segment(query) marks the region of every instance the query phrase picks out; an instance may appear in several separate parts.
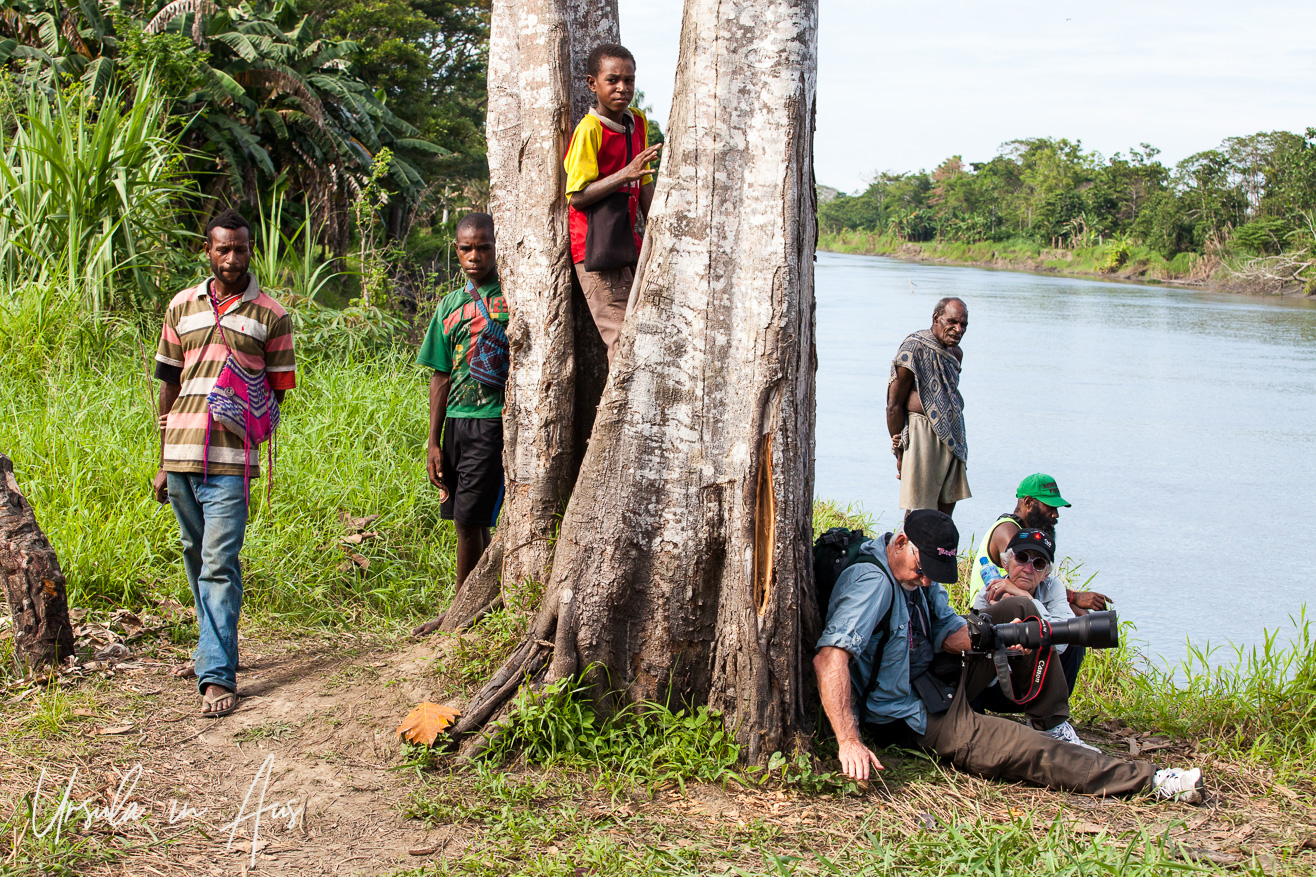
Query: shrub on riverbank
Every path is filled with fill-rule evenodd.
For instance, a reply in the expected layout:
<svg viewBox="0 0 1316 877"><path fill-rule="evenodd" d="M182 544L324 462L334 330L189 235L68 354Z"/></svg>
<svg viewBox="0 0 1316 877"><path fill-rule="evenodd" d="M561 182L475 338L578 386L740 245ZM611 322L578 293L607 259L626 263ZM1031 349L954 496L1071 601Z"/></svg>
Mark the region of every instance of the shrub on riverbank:
<svg viewBox="0 0 1316 877"><path fill-rule="evenodd" d="M951 241L909 242L894 235L858 231L819 234L818 250L861 255L883 255L919 261L942 262L1012 270L1042 271L1148 281L1178 281L1203 280L1209 276L1212 263L1192 253L1179 253L1169 260L1150 248L1119 241L1072 249L1048 248L1026 238L999 242L964 243Z"/></svg>

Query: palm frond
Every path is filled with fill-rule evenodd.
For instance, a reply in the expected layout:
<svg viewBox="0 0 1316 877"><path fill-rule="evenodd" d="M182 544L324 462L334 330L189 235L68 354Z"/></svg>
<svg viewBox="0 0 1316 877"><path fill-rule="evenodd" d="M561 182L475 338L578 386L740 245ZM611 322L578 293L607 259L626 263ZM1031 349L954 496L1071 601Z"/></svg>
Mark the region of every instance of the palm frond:
<svg viewBox="0 0 1316 877"><path fill-rule="evenodd" d="M195 14L199 20L202 15L212 13L218 8L212 0L174 0L161 9L144 28L145 33L160 34L174 18L186 14Z"/></svg>
<svg viewBox="0 0 1316 877"><path fill-rule="evenodd" d="M81 80L91 93L98 95L105 95L113 84L117 64L110 58L102 56L92 60L83 73Z"/></svg>
<svg viewBox="0 0 1316 877"><path fill-rule="evenodd" d="M450 150L426 140L415 138L402 138L394 141L394 145L398 147L415 150L438 156L448 156L453 154Z"/></svg>

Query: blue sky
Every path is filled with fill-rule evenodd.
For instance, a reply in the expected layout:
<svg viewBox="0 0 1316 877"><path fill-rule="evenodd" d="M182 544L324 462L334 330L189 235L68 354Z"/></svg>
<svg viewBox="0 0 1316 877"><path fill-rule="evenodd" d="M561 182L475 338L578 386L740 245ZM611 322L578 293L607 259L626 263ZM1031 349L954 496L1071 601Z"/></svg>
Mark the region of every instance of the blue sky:
<svg viewBox="0 0 1316 877"><path fill-rule="evenodd" d="M1106 155L1148 142L1162 150L1162 160L1171 163L1218 144L1224 137L1280 129L1300 132L1316 124L1316 2L1312 0L1254 0L1246 4L1216 0L1109 0L1103 4L1022 0L923 3L852 0L821 0L816 170L819 182L848 191L862 189L873 172L930 169L950 154L962 154L966 161L987 160L1005 140L1037 136L1071 137ZM665 123L672 95L681 23L682 0L620 0L622 41L638 56L638 84Z"/></svg>

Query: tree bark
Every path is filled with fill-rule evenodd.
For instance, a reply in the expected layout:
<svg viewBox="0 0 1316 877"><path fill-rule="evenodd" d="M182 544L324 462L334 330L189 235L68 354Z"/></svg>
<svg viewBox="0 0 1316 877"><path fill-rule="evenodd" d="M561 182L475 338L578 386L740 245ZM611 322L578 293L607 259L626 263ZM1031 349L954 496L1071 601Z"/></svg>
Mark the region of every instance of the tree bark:
<svg viewBox="0 0 1316 877"><path fill-rule="evenodd" d="M545 598L530 637L554 645L548 680L589 669L599 700L652 700L715 706L751 761L800 746L811 728L802 640L817 629L810 565L814 414L813 255L816 240L812 146L816 72L817 0L687 0L677 83L663 167L627 319L581 473L563 520ZM480 693L466 713L492 715L490 704L510 695L506 684ZM518 661L543 658L530 639L496 678L515 679Z"/></svg>
<svg viewBox="0 0 1316 877"><path fill-rule="evenodd" d="M594 103L594 97L585 84L587 72L586 63L589 53L595 46L605 43L620 43L620 33L617 0L564 0L569 30L571 121L573 129Z"/></svg>
<svg viewBox="0 0 1316 877"><path fill-rule="evenodd" d="M56 553L37 523L33 509L19 489L12 462L7 456L0 454L0 573L12 615L16 651L30 670L41 665L54 665L74 652L74 642L66 595L66 584Z"/></svg>
<svg viewBox="0 0 1316 877"><path fill-rule="evenodd" d="M606 353L574 279L571 264L562 161L573 122L571 107L583 101L584 77L572 75L573 63L584 71L584 53L606 35L615 40L617 29L616 0L494 0L491 17L487 131L491 212L495 220L500 277L511 311L508 333L513 363L506 389L504 420L505 503L500 522L501 564L483 563L470 576L453 602L464 610L444 616L443 630L460 630L482 614L497 597L497 581L548 580L560 518L579 472L586 442L607 372ZM482 598L488 602L480 609L472 608Z"/></svg>

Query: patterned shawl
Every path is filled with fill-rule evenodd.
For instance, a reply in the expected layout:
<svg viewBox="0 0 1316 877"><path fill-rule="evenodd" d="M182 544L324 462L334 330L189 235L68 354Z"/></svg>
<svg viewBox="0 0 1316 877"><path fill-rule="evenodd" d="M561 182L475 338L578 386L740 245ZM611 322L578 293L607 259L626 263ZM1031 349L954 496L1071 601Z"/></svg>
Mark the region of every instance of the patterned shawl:
<svg viewBox="0 0 1316 877"><path fill-rule="evenodd" d="M956 456L967 463L967 444L963 414L964 401L958 387L961 368L959 361L938 341L930 328L911 333L902 343L893 362L889 380L894 381L896 377L896 366L902 366L913 372L919 397L936 434L953 452ZM907 447L908 437L907 431L902 437Z"/></svg>

